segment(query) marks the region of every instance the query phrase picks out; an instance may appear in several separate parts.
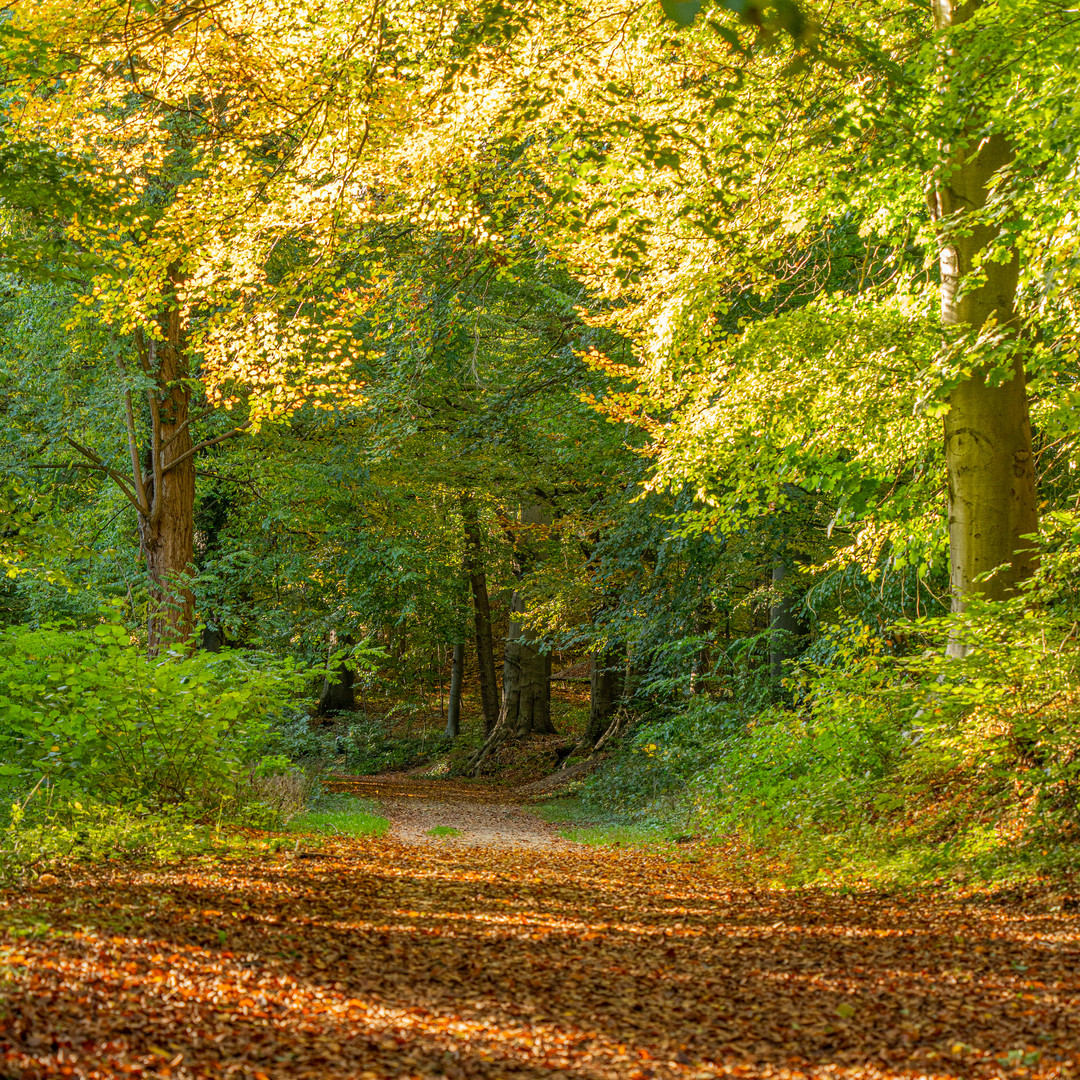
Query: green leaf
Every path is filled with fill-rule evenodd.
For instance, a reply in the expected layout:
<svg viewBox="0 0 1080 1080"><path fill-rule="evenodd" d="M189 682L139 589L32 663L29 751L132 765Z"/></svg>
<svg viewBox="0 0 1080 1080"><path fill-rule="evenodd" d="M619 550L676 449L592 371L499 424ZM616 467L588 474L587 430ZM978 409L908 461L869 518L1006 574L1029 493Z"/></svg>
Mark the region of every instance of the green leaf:
<svg viewBox="0 0 1080 1080"><path fill-rule="evenodd" d="M701 9L701 0L661 0L661 5L667 17L681 27L687 27L692 26Z"/></svg>

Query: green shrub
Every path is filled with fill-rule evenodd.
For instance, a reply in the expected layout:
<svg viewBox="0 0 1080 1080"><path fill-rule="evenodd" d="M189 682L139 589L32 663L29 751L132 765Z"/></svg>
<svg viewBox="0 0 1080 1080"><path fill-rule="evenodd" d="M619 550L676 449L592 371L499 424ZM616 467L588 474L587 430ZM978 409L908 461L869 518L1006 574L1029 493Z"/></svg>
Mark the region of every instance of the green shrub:
<svg viewBox="0 0 1080 1080"><path fill-rule="evenodd" d="M353 723L350 727L346 739L346 764L356 773L369 775L406 768L424 761L432 755L449 750L451 743L441 731L435 732L423 729L417 735L393 736L388 734L384 722L374 720Z"/></svg>
<svg viewBox="0 0 1080 1080"><path fill-rule="evenodd" d="M947 876L995 879L1080 867L1080 599L1073 585L1080 571L1080 526L1070 521L1068 542L1057 549L1045 542L1042 568L1020 595L1004 602L970 601L963 615L868 625L857 621L825 629L813 656L792 673L792 707L766 706L745 719L736 707L702 696L689 702L683 714L642 726L585 788L585 803L645 823L660 823L676 809L692 812L712 837L722 837L803 879L822 873L910 882Z"/></svg>
<svg viewBox="0 0 1080 1080"><path fill-rule="evenodd" d="M282 755L294 763L315 770L326 768L340 752L339 747L341 739L336 725L313 726L307 710L294 707L287 707L272 719L271 725L266 735L265 748L267 753Z"/></svg>
<svg viewBox="0 0 1080 1080"><path fill-rule="evenodd" d="M663 796L684 791L694 777L716 757L718 746L733 733L745 728L745 718L733 705L700 695L688 699L681 712L642 725L618 747L613 761L604 769L592 775L583 785L582 796L584 808L594 813L631 814L645 810Z"/></svg>
<svg viewBox="0 0 1080 1080"><path fill-rule="evenodd" d="M213 806L245 777L285 766L284 758L260 761L269 718L282 707L301 677L292 665L255 653L231 650L220 653L168 654L150 660L130 641L128 632L117 622L106 619L89 629L6 629L0 635L0 774L25 791L42 777L60 797L85 795L108 803L137 802L150 807L185 804Z"/></svg>
<svg viewBox="0 0 1080 1080"><path fill-rule="evenodd" d="M231 851L243 847L245 840L222 828L217 820L193 822L182 807L149 808L135 804L120 806L90 800L59 797L53 788L40 785L21 799L4 806L0 815L0 883L8 885L73 861L81 863L109 860L158 860Z"/></svg>

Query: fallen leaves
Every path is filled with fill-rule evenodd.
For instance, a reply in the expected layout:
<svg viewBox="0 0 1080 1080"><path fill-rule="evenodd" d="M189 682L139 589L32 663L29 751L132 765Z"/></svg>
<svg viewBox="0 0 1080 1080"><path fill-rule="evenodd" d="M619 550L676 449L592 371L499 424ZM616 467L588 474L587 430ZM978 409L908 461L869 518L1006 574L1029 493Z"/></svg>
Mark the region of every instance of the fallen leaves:
<svg viewBox="0 0 1080 1080"><path fill-rule="evenodd" d="M318 863L278 856L74 877L5 897L0 945L0 1074L9 1077L242 1077L254 1080L313 1077L613 1077L1074 1077L1080 1057L1080 919L1074 914L957 901L738 889L646 855L566 845L543 850L410 845L384 839L326 841Z"/></svg>

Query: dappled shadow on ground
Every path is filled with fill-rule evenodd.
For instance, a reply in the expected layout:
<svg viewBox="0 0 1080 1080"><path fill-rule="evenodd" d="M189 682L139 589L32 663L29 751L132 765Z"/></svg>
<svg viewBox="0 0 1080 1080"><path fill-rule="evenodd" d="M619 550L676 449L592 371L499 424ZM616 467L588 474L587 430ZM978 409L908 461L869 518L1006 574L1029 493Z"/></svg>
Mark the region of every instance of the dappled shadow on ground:
<svg viewBox="0 0 1080 1080"><path fill-rule="evenodd" d="M322 858L291 860L285 856L77 878L6 898L0 1043L9 1076L338 1077L758 1077L1075 1076L1080 1053L1080 919L1070 914L1038 915L1003 906L733 888L651 857L570 846L550 850L425 847L375 840L329 844Z"/></svg>

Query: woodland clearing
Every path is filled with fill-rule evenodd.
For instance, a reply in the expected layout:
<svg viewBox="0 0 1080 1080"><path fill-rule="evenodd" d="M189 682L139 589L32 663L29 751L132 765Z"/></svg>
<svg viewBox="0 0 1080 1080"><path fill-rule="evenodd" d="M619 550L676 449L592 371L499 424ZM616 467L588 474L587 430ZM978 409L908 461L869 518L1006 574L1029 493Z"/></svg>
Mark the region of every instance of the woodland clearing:
<svg viewBox="0 0 1080 1080"><path fill-rule="evenodd" d="M339 783L378 796L393 822L385 838L323 840L320 846L151 868L126 865L69 870L2 898L3 1076L292 1078L465 1077L1073 1077L1080 1059L1080 917L1073 900L1045 893L979 895L774 889L732 884L700 862L673 861L648 850L597 848L553 838L544 823L531 824L506 787L384 776ZM427 826L450 823L462 832L460 839L424 836Z"/></svg>

